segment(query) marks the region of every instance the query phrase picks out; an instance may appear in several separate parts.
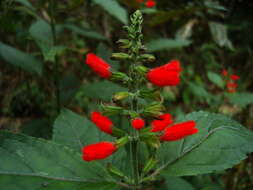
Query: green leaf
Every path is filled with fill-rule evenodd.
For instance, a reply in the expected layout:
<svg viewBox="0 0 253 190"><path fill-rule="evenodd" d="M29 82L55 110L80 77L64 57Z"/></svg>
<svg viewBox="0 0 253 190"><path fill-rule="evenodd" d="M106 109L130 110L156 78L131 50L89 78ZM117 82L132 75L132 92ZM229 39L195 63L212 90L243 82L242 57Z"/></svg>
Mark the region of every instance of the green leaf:
<svg viewBox="0 0 253 190"><path fill-rule="evenodd" d="M97 32L90 29L81 28L73 24L64 24L63 26L69 30L70 30L76 33L85 37L86 37L99 40L106 40L106 38L101 34Z"/></svg>
<svg viewBox="0 0 253 190"><path fill-rule="evenodd" d="M178 177L175 177L163 175L164 178L165 176L165 184L166 188L164 187L161 188L161 190L166 190L164 189L169 190L194 190L194 187L188 182L182 178Z"/></svg>
<svg viewBox="0 0 253 190"><path fill-rule="evenodd" d="M224 88L224 84L225 85L223 80L221 76L216 73L209 71L207 74L209 80L216 85L221 88Z"/></svg>
<svg viewBox="0 0 253 190"><path fill-rule="evenodd" d="M40 75L42 74L42 67L43 67L42 63L33 56L14 48L10 46L0 42L0 57L5 61L20 68L24 70L32 73L36 73Z"/></svg>
<svg viewBox="0 0 253 190"><path fill-rule="evenodd" d="M86 85L82 87L82 91L84 92L87 97L96 99L100 99L106 101L110 101L111 98L114 93L122 91L126 91L126 89L114 83L107 81L99 81L101 82L97 82L86 84Z"/></svg>
<svg viewBox="0 0 253 190"><path fill-rule="evenodd" d="M44 53L50 50L50 49L53 45L53 37L50 25L46 22L44 20L40 19L41 20L38 20L32 24L29 30L30 35L32 36L38 45L42 50Z"/></svg>
<svg viewBox="0 0 253 190"><path fill-rule="evenodd" d="M189 88L194 95L198 97L203 97L207 98L211 96L211 94L207 92L207 91L204 87L204 86L191 82L188 83L189 87Z"/></svg>
<svg viewBox="0 0 253 190"><path fill-rule="evenodd" d="M109 135L104 133L97 129L95 125L87 119L65 108L57 118L54 124L53 135L53 141L59 143L77 151L80 151L83 146L90 144L96 143L102 141L110 141L112 142L116 139ZM125 170L130 168L129 167L124 160L124 163L123 161L126 157L126 153L124 149L120 149L110 157L99 162L107 164L109 162L113 163L113 165L121 170Z"/></svg>
<svg viewBox="0 0 253 190"><path fill-rule="evenodd" d="M41 19L40 19L31 25L29 32L33 39L34 39L41 50L44 57L45 61L49 61L54 62L55 58L55 56L60 54L67 48L63 46L54 46L53 37L52 31L50 26L48 23ZM55 28L59 30L59 27L57 27Z"/></svg>
<svg viewBox="0 0 253 190"><path fill-rule="evenodd" d="M81 154L61 145L57 144L53 142L26 136L13 134L6 132L0 132L0 155L1 153L0 162L2 163L0 166L0 185L5 184L5 189L27 189L36 190L40 187L45 190L57 188L66 185L71 189L75 190L78 185L85 186L99 182L103 183L107 181L111 181L112 179L102 165L97 162L84 162L81 157ZM14 184L12 179L16 179ZM18 184L18 188L14 187Z"/></svg>
<svg viewBox="0 0 253 190"><path fill-rule="evenodd" d="M232 104L234 104L238 105L242 107L244 107L250 104L253 104L253 93L245 92L241 92L243 93L235 93L231 94L230 92L230 94L226 94L227 97Z"/></svg>
<svg viewBox="0 0 253 190"><path fill-rule="evenodd" d="M93 0L93 2L99 5L104 9L110 14L116 18L124 24L127 24L128 22L128 14L126 10L127 9L125 9L115 0Z"/></svg>
<svg viewBox="0 0 253 190"><path fill-rule="evenodd" d="M146 46L148 50L148 51L153 52L157 51L166 50L177 48L181 48L190 45L191 42L189 40L177 39L173 39L162 38L154 40L153 40L147 43Z"/></svg>
<svg viewBox="0 0 253 190"><path fill-rule="evenodd" d="M40 177L25 176L7 175L0 175L0 182L1 186L6 188L8 190L55 190L59 189L64 190L97 190L95 189L104 190L115 190L115 184L106 182L88 183L79 182L59 181L44 178ZM12 182L15 181L15 183Z"/></svg>
<svg viewBox="0 0 253 190"><path fill-rule="evenodd" d="M234 49L232 44L227 35L227 29L225 25L223 24L221 24L217 22L209 22L209 27L212 34L213 39L218 45L222 47L226 47L232 50Z"/></svg>
<svg viewBox="0 0 253 190"><path fill-rule="evenodd" d="M165 174L171 176L182 176L203 174L226 169L234 166L247 157L247 154L253 151L253 133L245 128L235 121L234 121L229 118L219 114L214 114L200 111L189 114L185 117L185 120L193 120L197 122L198 133L179 141L163 143L161 149L159 150L158 157L162 159L161 161L162 167L166 167Z"/></svg>
<svg viewBox="0 0 253 190"><path fill-rule="evenodd" d="M93 123L92 123L87 119L79 115L74 113L70 110L64 109L61 113L57 118L54 124L53 136L53 140L58 143L62 144L71 148L77 151L80 151L82 147L88 144L95 143L99 141L100 140L99 136L101 133Z"/></svg>
<svg viewBox="0 0 253 190"><path fill-rule="evenodd" d="M31 3L27 0L14 0L17 2L25 6L26 7L32 9L30 10L35 10L35 9Z"/></svg>

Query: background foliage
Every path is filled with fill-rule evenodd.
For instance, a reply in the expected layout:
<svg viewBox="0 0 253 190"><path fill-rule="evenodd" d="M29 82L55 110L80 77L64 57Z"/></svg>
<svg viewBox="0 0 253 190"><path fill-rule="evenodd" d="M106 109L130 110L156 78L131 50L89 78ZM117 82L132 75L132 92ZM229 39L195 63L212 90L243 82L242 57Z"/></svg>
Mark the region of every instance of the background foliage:
<svg viewBox="0 0 253 190"><path fill-rule="evenodd" d="M1 4L0 21L0 61L1 65L0 76L0 128L37 137L49 139L53 138L55 142L63 142L77 150L79 145L71 142L75 139L68 138L68 141L61 139L65 134L58 136L53 135L53 127L62 122L61 115L54 121L63 107L68 108L82 115L87 117L90 111L96 109L102 100L109 102L113 93L124 90L119 86L110 82L99 79L84 65L85 53L92 51L107 60L115 68L124 71L126 66L110 59L111 52L119 50L116 41L125 35L122 26L128 23L128 15L140 7L144 15L144 41L148 51L155 54L157 61L146 66L153 67L164 64L171 59L180 59L184 69L182 83L177 87L163 89L167 110L179 118L183 117L183 113L201 110L223 113L232 117L250 129L253 123L253 81L252 64L253 56L252 49L253 38L251 34L253 26L252 2L246 0L220 1L206 0L191 0L175 1L159 0L155 8L148 9L139 5L135 0L67 0L57 3L57 7L48 0L2 0ZM216 189L249 190L253 188L252 170L252 155L245 161L228 171L196 177L173 178L164 173L164 177L170 179L160 184L176 181L178 183L166 184L171 190L184 189L199 189L208 190ZM239 85L236 94L226 93L226 85L221 73L224 68L240 76ZM20 144L21 152L16 153L22 155L22 142L25 141L38 148L43 149L43 144L33 144L33 138L21 137L15 137L10 143ZM58 188L72 184L53 184L52 188ZM52 150L56 151L61 148L51 143ZM50 17L54 17L55 29L50 23ZM101 181L101 186L111 188L112 184L105 184ZM9 179L7 175L0 183L7 183ZM35 178L34 184L38 183L41 178ZM119 123L123 123L118 118L114 118ZM40 154L34 150L34 155ZM67 156L69 150L64 150ZM59 162L53 159L52 163ZM88 185L87 189L93 188ZM43 162L43 156L40 161Z"/></svg>

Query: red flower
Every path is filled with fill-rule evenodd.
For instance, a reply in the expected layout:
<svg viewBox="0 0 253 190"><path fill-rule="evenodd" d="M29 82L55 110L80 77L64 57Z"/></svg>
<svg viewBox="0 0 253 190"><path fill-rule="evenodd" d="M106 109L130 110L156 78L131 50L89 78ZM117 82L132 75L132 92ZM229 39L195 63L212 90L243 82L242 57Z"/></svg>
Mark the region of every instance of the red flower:
<svg viewBox="0 0 253 190"><path fill-rule="evenodd" d="M233 82L227 82L226 87L227 85L227 91L230 93L235 93L238 86L237 83Z"/></svg>
<svg viewBox="0 0 253 190"><path fill-rule="evenodd" d="M230 78L232 80L239 80L241 78L237 75L231 75Z"/></svg>
<svg viewBox="0 0 253 190"><path fill-rule="evenodd" d="M99 143L88 145L84 147L83 147L82 151L83 155L82 156L83 160L88 161L103 159L109 156L114 153L117 149L117 147L113 144L115 143L107 142L99 142Z"/></svg>
<svg viewBox="0 0 253 190"><path fill-rule="evenodd" d="M238 86L236 83L232 82L227 82L226 86L227 84L227 88L237 88Z"/></svg>
<svg viewBox="0 0 253 190"><path fill-rule="evenodd" d="M147 77L149 81L155 85L162 87L165 86L174 86L180 83L180 74L181 70L182 70L180 66L180 62L176 60L174 60L162 66L152 69L147 73Z"/></svg>
<svg viewBox="0 0 253 190"><path fill-rule="evenodd" d="M102 59L98 57L94 54L93 53L89 53L88 55L87 53L86 60L86 64L95 72L100 76L104 78L109 78L111 75L112 74L110 70L111 66Z"/></svg>
<svg viewBox="0 0 253 190"><path fill-rule="evenodd" d="M225 76L229 75L228 74L228 71L225 69L222 70L222 75Z"/></svg>
<svg viewBox="0 0 253 190"><path fill-rule="evenodd" d="M173 123L171 115L166 113L167 114L164 114L160 116L159 117L160 120L156 120L152 121L151 125L152 127L151 132L158 132L163 130L169 125Z"/></svg>
<svg viewBox="0 0 253 190"><path fill-rule="evenodd" d="M113 133L112 126L113 128L113 123L109 118L102 115L101 113L97 112L92 112L91 115L91 121L102 131L106 133L111 134Z"/></svg>
<svg viewBox="0 0 253 190"><path fill-rule="evenodd" d="M136 119L133 119L131 123L134 129L135 128L137 130L139 130L145 126L145 121L143 119L139 118L134 118Z"/></svg>
<svg viewBox="0 0 253 190"><path fill-rule="evenodd" d="M179 140L186 137L187 136L194 134L198 132L198 130L199 129L195 128L196 124L195 121L188 121L181 123L173 125L174 126L169 127L164 130L164 133L160 138L161 141L174 141Z"/></svg>
<svg viewBox="0 0 253 190"><path fill-rule="evenodd" d="M146 1L145 5L147 8L151 8L155 6L156 4L157 3L153 0L147 0L147 3Z"/></svg>

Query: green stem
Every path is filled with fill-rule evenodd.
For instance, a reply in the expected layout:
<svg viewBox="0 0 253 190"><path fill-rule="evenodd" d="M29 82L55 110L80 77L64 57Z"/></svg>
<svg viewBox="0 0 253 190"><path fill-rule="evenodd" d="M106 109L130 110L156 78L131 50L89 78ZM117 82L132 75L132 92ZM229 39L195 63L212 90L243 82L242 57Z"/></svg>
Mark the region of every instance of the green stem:
<svg viewBox="0 0 253 190"><path fill-rule="evenodd" d="M56 54L54 61L54 73L53 71L54 78L54 82L56 89L55 87L56 104L56 110L59 115L61 107L60 98L60 94L59 77L59 71L58 58ZM54 47L57 43L57 39L56 30L55 25L56 27L56 21L55 14L57 5L57 1L53 0L50 0L50 18L51 18L50 22L51 28L53 39L53 45Z"/></svg>

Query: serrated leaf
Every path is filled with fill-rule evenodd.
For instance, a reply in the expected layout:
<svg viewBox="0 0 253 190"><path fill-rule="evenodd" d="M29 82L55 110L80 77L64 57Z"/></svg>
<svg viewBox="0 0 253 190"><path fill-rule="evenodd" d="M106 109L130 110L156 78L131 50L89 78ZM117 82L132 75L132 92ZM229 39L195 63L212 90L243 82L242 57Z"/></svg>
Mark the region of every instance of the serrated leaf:
<svg viewBox="0 0 253 190"><path fill-rule="evenodd" d="M43 67L42 63L33 56L31 55L14 48L10 46L0 42L0 57L5 61L24 70L32 73L36 73L40 75L42 74L42 67Z"/></svg>
<svg viewBox="0 0 253 190"><path fill-rule="evenodd" d="M0 182L5 184L5 189L15 189L15 184L20 184L20 189L27 187L26 189L36 190L40 187L46 190L53 189L49 186L61 187L60 185L70 185L69 190L74 189L79 184L83 186L93 184L99 182L103 183L107 181L111 181L112 179L102 165L97 162L90 163L82 161L81 154L61 145L55 143L51 141L47 141L42 139L36 139L28 136L12 134L8 132L0 132L0 153L1 155L0 160L2 164L0 166ZM20 181L11 182L10 179L19 179ZM29 180L29 183L25 183L24 180ZM77 182L77 185L73 184Z"/></svg>
<svg viewBox="0 0 253 190"><path fill-rule="evenodd" d="M238 92L239 93L230 94L226 94L227 97L232 104L235 104L243 107L249 105L249 104L253 104L253 93L245 92L240 93Z"/></svg>
<svg viewBox="0 0 253 190"><path fill-rule="evenodd" d="M96 126L87 119L69 110L65 109L60 112L62 113L57 117L57 118L54 124L53 136L53 140L58 143L62 144L69 147L74 150L79 151L80 151L82 147L88 144L95 143L102 139L99 138L100 132Z"/></svg>
<svg viewBox="0 0 253 190"><path fill-rule="evenodd" d="M216 85L221 88L224 88L224 84L225 85L223 80L221 76L216 73L209 71L207 74L209 80Z"/></svg>
<svg viewBox="0 0 253 190"><path fill-rule="evenodd" d="M93 2L99 5L104 9L110 14L116 18L124 24L127 24L128 22L128 14L126 10L127 9L125 9L115 0L93 0Z"/></svg>
<svg viewBox="0 0 253 190"><path fill-rule="evenodd" d="M63 26L68 29L76 33L85 37L91 38L94 39L102 40L106 40L106 38L101 34L97 32L90 29L87 29L81 28L73 24L64 24Z"/></svg>
<svg viewBox="0 0 253 190"><path fill-rule="evenodd" d="M199 111L188 114L185 118L185 120L193 120L197 122L197 127L200 132L196 134L179 141L163 143L161 149L159 150L158 157L162 159L162 166L168 169L164 171L167 175L174 176L182 176L203 174L226 169L234 166L247 157L247 154L253 151L253 133L235 121L234 121L229 118L222 115Z"/></svg>
<svg viewBox="0 0 253 190"><path fill-rule="evenodd" d="M115 139L109 135L104 133L97 129L97 127L90 121L86 118L79 115L65 108L57 118L54 124L53 137L53 141L57 142L79 152L84 145L96 143L102 141L110 141L114 143ZM111 156L105 159L98 162L107 164L108 162L113 163L114 166L124 171L130 167L125 162L121 162L126 158L126 151L122 148ZM119 127L121 126L116 126Z"/></svg>
<svg viewBox="0 0 253 190"><path fill-rule="evenodd" d="M154 40L153 40L147 43L146 46L148 50L148 51L153 52L164 50L167 50L177 48L181 48L190 45L191 42L189 40L177 39L173 39L162 38Z"/></svg>
<svg viewBox="0 0 253 190"><path fill-rule="evenodd" d="M87 97L96 99L100 99L106 101L110 101L111 98L113 94L117 92L126 91L126 89L114 83L107 81L100 81L98 82L90 83L82 87L82 90Z"/></svg>

